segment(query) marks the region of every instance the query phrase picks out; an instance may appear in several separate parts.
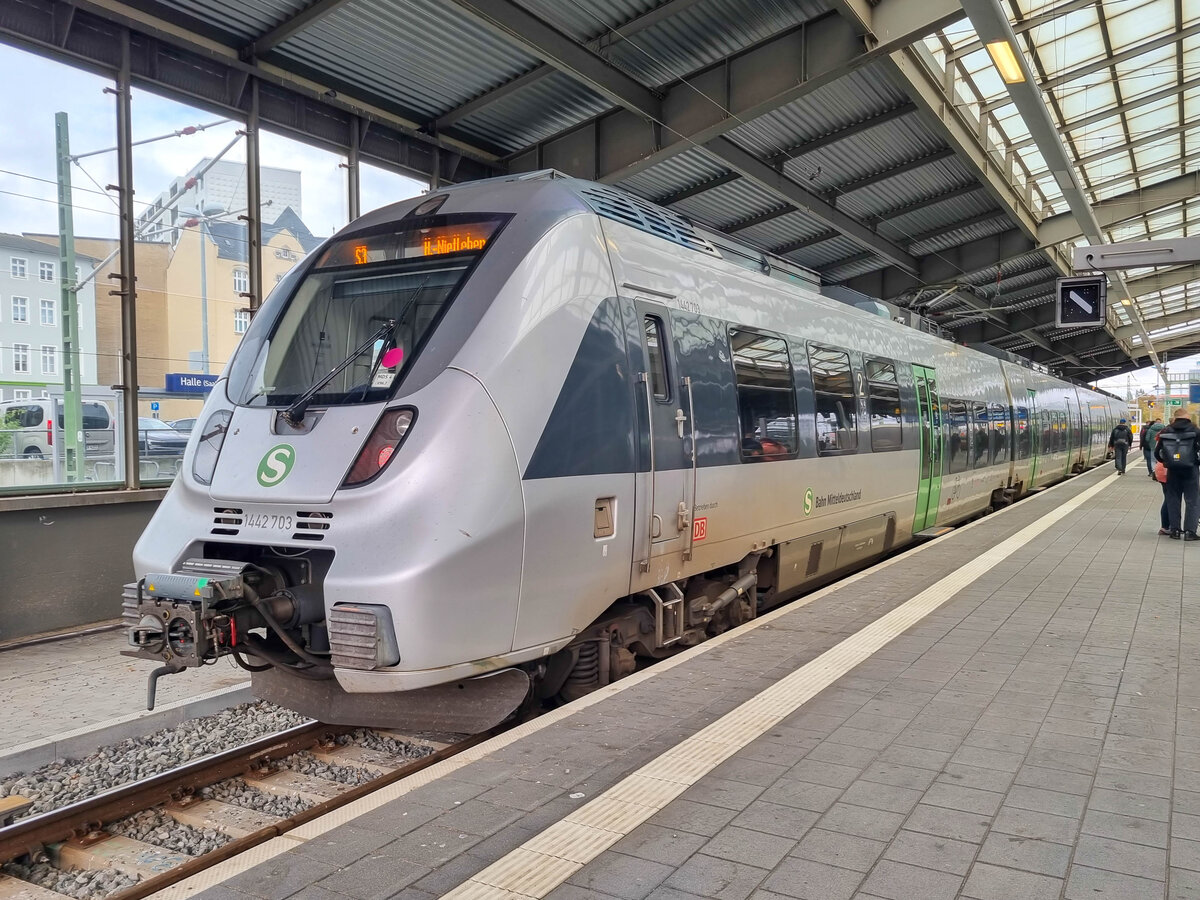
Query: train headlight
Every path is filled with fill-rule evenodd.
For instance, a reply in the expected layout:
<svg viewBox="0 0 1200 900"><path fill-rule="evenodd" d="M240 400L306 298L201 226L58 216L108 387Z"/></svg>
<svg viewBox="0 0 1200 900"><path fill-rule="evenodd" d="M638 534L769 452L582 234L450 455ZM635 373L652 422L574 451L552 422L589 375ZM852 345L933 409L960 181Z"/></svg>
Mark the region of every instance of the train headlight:
<svg viewBox="0 0 1200 900"><path fill-rule="evenodd" d="M409 431L416 414L415 410L411 408L386 410L364 445L350 472L343 483L343 487L351 487L365 484L379 475L388 464Z"/></svg>
<svg viewBox="0 0 1200 900"><path fill-rule="evenodd" d="M207 485L211 483L232 415L231 410L219 410L211 415L204 424L193 459L192 470L193 477L200 483Z"/></svg>

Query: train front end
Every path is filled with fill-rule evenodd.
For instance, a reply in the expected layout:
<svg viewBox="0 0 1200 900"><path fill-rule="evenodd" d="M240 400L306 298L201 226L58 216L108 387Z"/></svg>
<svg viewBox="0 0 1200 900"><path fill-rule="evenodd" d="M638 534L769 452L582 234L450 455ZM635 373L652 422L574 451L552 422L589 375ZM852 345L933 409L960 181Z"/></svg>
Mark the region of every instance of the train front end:
<svg viewBox="0 0 1200 900"><path fill-rule="evenodd" d="M472 732L502 719L526 697L530 678L510 660L519 593L524 529L519 471L504 422L478 378L448 363L510 274L515 253L489 254L512 215L447 212L444 194L356 226L329 241L277 287L252 323L192 433L182 471L134 549L135 581L125 588L124 602L130 656L160 663L150 678L149 703L158 677L229 658L253 673L255 693L327 722Z"/></svg>

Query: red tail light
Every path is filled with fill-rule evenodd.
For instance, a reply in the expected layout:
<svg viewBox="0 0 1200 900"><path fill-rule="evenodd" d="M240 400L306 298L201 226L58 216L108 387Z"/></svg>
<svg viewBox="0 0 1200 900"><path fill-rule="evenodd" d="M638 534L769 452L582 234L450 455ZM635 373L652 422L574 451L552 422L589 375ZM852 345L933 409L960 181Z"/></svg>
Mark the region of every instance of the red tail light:
<svg viewBox="0 0 1200 900"><path fill-rule="evenodd" d="M46 437L48 446L53 446L53 424L52 419L46 419L47 435Z"/></svg>
<svg viewBox="0 0 1200 900"><path fill-rule="evenodd" d="M364 484L376 478L388 464L409 431L417 413L411 408L386 410L364 445L350 472L343 483L343 487L350 487Z"/></svg>

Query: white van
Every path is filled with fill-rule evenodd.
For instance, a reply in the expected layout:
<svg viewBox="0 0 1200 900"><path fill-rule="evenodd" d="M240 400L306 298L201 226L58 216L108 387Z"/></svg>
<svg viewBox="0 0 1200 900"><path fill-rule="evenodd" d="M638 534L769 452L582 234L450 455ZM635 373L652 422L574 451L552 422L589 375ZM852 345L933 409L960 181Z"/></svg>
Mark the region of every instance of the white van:
<svg viewBox="0 0 1200 900"><path fill-rule="evenodd" d="M61 401L51 398L36 398L27 400L0 402L0 428L14 438L4 455L37 458L50 458L57 434L61 440L64 417ZM83 401L82 406L86 457L91 458L111 456L114 452L115 438L113 418L106 404L96 401Z"/></svg>

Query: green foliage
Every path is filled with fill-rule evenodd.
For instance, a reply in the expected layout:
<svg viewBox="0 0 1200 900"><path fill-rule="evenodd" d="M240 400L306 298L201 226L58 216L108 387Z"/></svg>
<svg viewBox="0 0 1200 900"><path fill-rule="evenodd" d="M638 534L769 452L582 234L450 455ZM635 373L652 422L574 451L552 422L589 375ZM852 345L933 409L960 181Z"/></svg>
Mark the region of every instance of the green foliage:
<svg viewBox="0 0 1200 900"><path fill-rule="evenodd" d="M15 429L20 428L18 417L15 412L11 412L0 419L0 458L9 455L15 439Z"/></svg>

